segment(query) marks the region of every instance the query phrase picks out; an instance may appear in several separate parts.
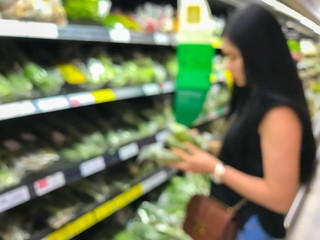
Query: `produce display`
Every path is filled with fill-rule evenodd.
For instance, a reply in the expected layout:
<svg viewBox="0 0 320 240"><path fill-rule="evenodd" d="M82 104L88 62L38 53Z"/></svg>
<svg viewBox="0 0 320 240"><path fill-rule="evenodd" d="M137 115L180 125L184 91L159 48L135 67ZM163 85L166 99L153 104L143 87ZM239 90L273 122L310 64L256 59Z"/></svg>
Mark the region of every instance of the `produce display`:
<svg viewBox="0 0 320 240"><path fill-rule="evenodd" d="M133 101L133 99L131 104L118 102L111 104L111 106L100 105L95 108L79 109L37 116L32 116L27 119L18 119L14 121L7 122L3 128L0 140L1 144L0 180L0 191L18 183L26 176L32 173L46 168L58 161L64 161L77 162L101 155L107 152L112 152L121 146L128 143L154 134L159 130L165 128L172 117L170 105L163 103L149 101L143 103L139 100ZM35 126L34 122L41 122L41 125Z"/></svg>
<svg viewBox="0 0 320 240"><path fill-rule="evenodd" d="M1 215L0 218L0 240L28 240L38 238L35 236L41 236L42 232L49 232L59 228L80 216L92 210L99 205L116 195L124 191L128 190L133 183L141 180L154 172L155 168L152 169L149 167L139 165L133 161L129 161L121 165L116 166L106 172L102 172L71 184L32 201L27 203L25 207L19 207Z"/></svg>
<svg viewBox="0 0 320 240"><path fill-rule="evenodd" d="M177 60L174 53L164 51L161 56L156 50L150 57L140 52L136 52L132 54L127 54L125 58L113 53L109 54L106 50L93 46L87 51L81 50L81 45L75 45L73 48L77 55L77 57L73 52L69 55L67 49L69 45L60 45L55 53L44 47L37 47L32 43L29 50L23 49L19 43L11 42L3 42L0 48L0 52L4 54L6 60L0 64L0 103L5 103L20 100L51 96L63 93L95 90L109 87L118 88L127 86L140 85L153 82L160 83L170 80L174 80L177 74ZM45 56L45 60L41 57L35 55L32 49L37 51L40 56Z"/></svg>

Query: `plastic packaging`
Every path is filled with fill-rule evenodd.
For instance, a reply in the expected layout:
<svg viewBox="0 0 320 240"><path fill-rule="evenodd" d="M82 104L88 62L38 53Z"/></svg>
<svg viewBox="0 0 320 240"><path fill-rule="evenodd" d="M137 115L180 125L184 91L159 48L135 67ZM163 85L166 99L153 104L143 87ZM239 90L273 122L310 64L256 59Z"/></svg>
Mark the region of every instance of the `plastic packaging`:
<svg viewBox="0 0 320 240"><path fill-rule="evenodd" d="M60 0L18 0L14 1L2 1L0 5L4 7L1 12L4 18L22 20L30 20L44 22L51 22L63 25L67 24L66 14Z"/></svg>

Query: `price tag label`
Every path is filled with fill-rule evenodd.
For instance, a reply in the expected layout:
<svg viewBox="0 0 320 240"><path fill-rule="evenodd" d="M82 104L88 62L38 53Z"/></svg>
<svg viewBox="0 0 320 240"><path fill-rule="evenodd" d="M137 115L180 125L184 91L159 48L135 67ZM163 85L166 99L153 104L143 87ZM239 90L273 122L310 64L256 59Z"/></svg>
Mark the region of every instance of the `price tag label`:
<svg viewBox="0 0 320 240"><path fill-rule="evenodd" d="M77 94L69 94L68 97L70 104L74 107L83 106L93 104L95 103L95 97L90 93L81 93Z"/></svg>
<svg viewBox="0 0 320 240"><path fill-rule="evenodd" d="M65 185L65 178L63 173L61 172L57 172L57 173L50 175L45 178L39 180L33 183L35 191L35 192L37 196L41 196L56 189L61 187Z"/></svg>
<svg viewBox="0 0 320 240"><path fill-rule="evenodd" d="M53 97L42 99L36 100L36 103L39 108L42 112L47 112L57 110L65 109L70 108L70 105L67 98L64 96L56 96L58 97Z"/></svg>
<svg viewBox="0 0 320 240"><path fill-rule="evenodd" d="M160 86L158 84L154 83L149 83L151 84L146 84L142 86L142 89L145 95L147 96L156 95L161 93Z"/></svg>
<svg viewBox="0 0 320 240"><path fill-rule="evenodd" d="M144 181L142 183L144 193L146 193L152 190L156 187L163 183L168 179L168 175L166 171L162 170Z"/></svg>
<svg viewBox="0 0 320 240"><path fill-rule="evenodd" d="M30 115L36 113L36 111L35 106L31 103L33 102L26 100L28 101L24 101L6 104L0 105L0 120L8 119L16 117Z"/></svg>
<svg viewBox="0 0 320 240"><path fill-rule="evenodd" d="M120 42L129 43L131 40L131 35L129 30L125 29L113 29L115 30L110 30L109 33L111 41L116 42Z"/></svg>
<svg viewBox="0 0 320 240"><path fill-rule="evenodd" d="M164 131L161 131L155 135L156 141L159 142L165 142L168 137L170 134L171 133L167 130L162 130Z"/></svg>
<svg viewBox="0 0 320 240"><path fill-rule="evenodd" d="M129 159L137 155L139 151L139 148L136 142L129 144L124 146L119 149L119 156L120 160L124 161Z"/></svg>
<svg viewBox="0 0 320 240"><path fill-rule="evenodd" d="M92 94L94 97L96 103L101 103L105 102L114 101L116 98L114 92L110 89L102 89L104 90L99 90L92 92Z"/></svg>
<svg viewBox="0 0 320 240"><path fill-rule="evenodd" d="M113 201L111 200L98 207L94 210L94 214L95 214L97 220L100 221L108 217L114 213L115 209L115 207Z"/></svg>
<svg viewBox="0 0 320 240"><path fill-rule="evenodd" d="M166 82L165 81L163 92L166 93L171 93L175 91L175 86L174 82L170 81Z"/></svg>
<svg viewBox="0 0 320 240"><path fill-rule="evenodd" d="M161 45L169 45L170 43L170 38L168 34L162 33L154 33L153 35L154 41L156 44Z"/></svg>
<svg viewBox="0 0 320 240"><path fill-rule="evenodd" d="M96 223L96 220L94 214L91 212L88 213L80 217L76 220L71 223L69 223L67 227L69 228L69 237L80 234L81 233L88 229Z"/></svg>
<svg viewBox="0 0 320 240"><path fill-rule="evenodd" d="M99 172L105 169L106 168L106 164L103 157L101 156L100 156L82 163L80 165L80 173L82 177L86 177L98 172Z"/></svg>
<svg viewBox="0 0 320 240"><path fill-rule="evenodd" d="M30 194L28 189L27 186L23 186L21 187L20 187L0 195L0 212L4 212L5 211L21 204L30 200Z"/></svg>
<svg viewBox="0 0 320 240"><path fill-rule="evenodd" d="M50 23L44 23L30 22L26 22L24 25L24 30L26 33L26 37L40 38L57 39L59 35L58 32L58 28L56 24Z"/></svg>

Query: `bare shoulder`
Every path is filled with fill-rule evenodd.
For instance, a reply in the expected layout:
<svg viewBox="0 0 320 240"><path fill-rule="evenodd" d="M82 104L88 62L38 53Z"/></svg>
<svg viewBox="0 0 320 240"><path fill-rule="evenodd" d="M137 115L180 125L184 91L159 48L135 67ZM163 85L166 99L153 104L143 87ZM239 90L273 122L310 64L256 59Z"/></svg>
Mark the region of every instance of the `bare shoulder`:
<svg viewBox="0 0 320 240"><path fill-rule="evenodd" d="M259 132L270 131L283 132L295 130L301 131L302 127L301 123L297 114L293 109L287 106L278 106L268 111L262 120L259 127Z"/></svg>

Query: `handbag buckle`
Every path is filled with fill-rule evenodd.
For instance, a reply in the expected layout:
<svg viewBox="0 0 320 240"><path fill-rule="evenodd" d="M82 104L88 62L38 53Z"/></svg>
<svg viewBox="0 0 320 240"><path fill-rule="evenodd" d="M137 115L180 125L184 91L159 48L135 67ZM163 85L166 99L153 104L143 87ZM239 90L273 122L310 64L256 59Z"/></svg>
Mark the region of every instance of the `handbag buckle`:
<svg viewBox="0 0 320 240"><path fill-rule="evenodd" d="M194 226L194 231L201 236L204 236L206 232L206 231L203 225L199 224L201 223L196 223Z"/></svg>

